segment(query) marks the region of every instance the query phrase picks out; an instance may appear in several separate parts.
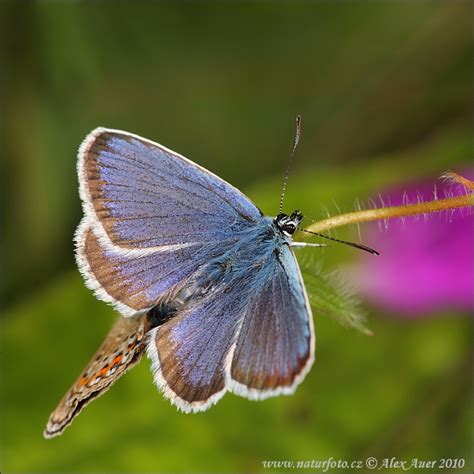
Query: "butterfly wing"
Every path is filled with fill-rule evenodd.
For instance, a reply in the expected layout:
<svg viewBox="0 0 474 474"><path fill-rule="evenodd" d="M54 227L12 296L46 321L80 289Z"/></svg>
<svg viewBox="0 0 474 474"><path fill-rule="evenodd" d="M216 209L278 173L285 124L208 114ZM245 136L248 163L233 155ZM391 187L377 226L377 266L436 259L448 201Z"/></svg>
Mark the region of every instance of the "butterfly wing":
<svg viewBox="0 0 474 474"><path fill-rule="evenodd" d="M61 400L56 409L52 412L44 432L46 439L62 434L65 428L70 425L75 418L89 403L103 394L128 370L140 361L145 349L145 337L147 330L147 320L146 315L134 318L119 318L96 353L89 362L76 381Z"/></svg>
<svg viewBox="0 0 474 474"><path fill-rule="evenodd" d="M282 394L291 394L309 371L314 360L315 340L312 313L299 268L293 252L286 246L282 246L275 259L271 273L258 292L251 300L232 351L232 359L228 384L231 391L251 399L261 399Z"/></svg>
<svg viewBox="0 0 474 474"><path fill-rule="evenodd" d="M180 155L158 144L135 135L120 131L98 128L87 136L79 150L78 169L81 196L86 216L99 233L104 242L127 249L151 249L162 250L164 246L179 247L200 242L220 241L233 235L236 230L258 219L262 214L253 203L237 189L215 175Z"/></svg>
<svg viewBox="0 0 474 474"><path fill-rule="evenodd" d="M103 244L88 220L84 218L76 233L76 261L88 287L93 290L98 298L112 305L126 317L133 316L147 311L161 302L171 300L181 289L196 270L205 262L223 252L223 248L211 242L188 247L158 250L137 254L132 250L128 252L119 252L112 248Z"/></svg>
<svg viewBox="0 0 474 474"><path fill-rule="evenodd" d="M228 183L183 157L157 144L132 134L100 128L93 131L84 141L79 150L78 170L81 196L84 205L85 217L76 231L77 262L88 286L94 290L98 298L112 304L125 316L132 316L148 310L163 300L172 298L199 267L232 243L237 233L254 224L262 215L252 202Z"/></svg>
<svg viewBox="0 0 474 474"><path fill-rule="evenodd" d="M219 284L205 298L191 302L172 319L150 332L147 352L152 361L155 381L172 403L185 412L204 410L221 398L227 390L254 399L292 392L310 368L314 357L314 335L311 313L295 258L286 245L279 253L272 253L258 271L253 267L238 277Z"/></svg>
<svg viewBox="0 0 474 474"><path fill-rule="evenodd" d="M147 348L148 355L151 360L155 383L172 403L185 412L202 411L222 397L226 390L225 370L226 360L239 329L240 320L245 309L245 301L239 297L239 288L237 284L233 287L223 286L214 289L209 296L197 301L192 301L171 319L160 327L151 331Z"/></svg>

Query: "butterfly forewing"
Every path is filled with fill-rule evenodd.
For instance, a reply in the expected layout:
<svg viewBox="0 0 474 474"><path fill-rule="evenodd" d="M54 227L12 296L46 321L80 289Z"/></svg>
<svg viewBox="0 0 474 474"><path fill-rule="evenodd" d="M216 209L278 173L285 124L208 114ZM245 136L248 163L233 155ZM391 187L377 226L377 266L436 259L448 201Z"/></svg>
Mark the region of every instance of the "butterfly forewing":
<svg viewBox="0 0 474 474"><path fill-rule="evenodd" d="M98 298L112 304L125 316L132 316L148 309L177 293L190 275L216 255L216 250L233 244L236 234L254 225L262 215L251 201L231 185L181 156L159 145L134 135L108 129L97 129L87 137L80 149L78 167L81 195L84 206L85 216L76 233L77 262L88 286L94 290Z"/></svg>
<svg viewBox="0 0 474 474"><path fill-rule="evenodd" d="M230 372L230 388L235 393L256 399L261 399L275 395L292 393L298 384L309 370L314 360L314 333L311 311L295 257L287 246L282 246L272 264L273 271L250 300L239 333L232 356Z"/></svg>
<svg viewBox="0 0 474 474"><path fill-rule="evenodd" d="M105 231L106 237L116 246L135 249L191 244L198 242L218 242L233 235L238 228L257 220L261 214L254 204L235 188L210 172L160 145L132 134L108 129L96 129L84 141L79 153L78 168L81 194L87 217Z"/></svg>
<svg viewBox="0 0 474 474"><path fill-rule="evenodd" d="M117 252L103 245L97 235L96 231L86 218L79 228L76 237L78 243L76 253L78 264L88 287L95 291L98 298L112 304L125 316L132 316L148 310L164 301L168 301L185 286L187 281L203 264L222 252L222 247L209 243L204 243L172 249L164 249L136 256L133 252Z"/></svg>

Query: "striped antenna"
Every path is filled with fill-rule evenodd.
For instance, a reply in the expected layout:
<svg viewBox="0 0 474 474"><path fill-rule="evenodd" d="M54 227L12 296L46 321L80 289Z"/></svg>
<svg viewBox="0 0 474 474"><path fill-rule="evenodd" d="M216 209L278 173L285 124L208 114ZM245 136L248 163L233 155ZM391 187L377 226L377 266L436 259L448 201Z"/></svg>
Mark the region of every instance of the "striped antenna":
<svg viewBox="0 0 474 474"><path fill-rule="evenodd" d="M297 115L296 120L296 129L294 141L292 149L290 154L283 184L282 189L280 200L279 213L282 213L284 198L286 190L291 165L293 161L295 151L300 139L301 127L301 115Z"/></svg>

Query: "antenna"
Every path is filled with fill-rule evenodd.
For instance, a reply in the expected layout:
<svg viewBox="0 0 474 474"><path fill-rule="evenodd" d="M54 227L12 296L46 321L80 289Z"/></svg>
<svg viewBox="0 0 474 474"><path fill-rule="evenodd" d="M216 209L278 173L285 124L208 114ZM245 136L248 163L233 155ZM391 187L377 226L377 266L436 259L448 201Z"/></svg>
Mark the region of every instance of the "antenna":
<svg viewBox="0 0 474 474"><path fill-rule="evenodd" d="M287 185L289 174L290 169L293 159L296 148L299 142L301 129L301 115L297 115L296 120L296 129L294 141L293 145L288 162L283 184L282 189L280 200L279 213L281 213L283 208L283 203Z"/></svg>
<svg viewBox="0 0 474 474"><path fill-rule="evenodd" d="M358 249L363 250L374 255L380 255L380 253L373 249L369 247L364 245L346 241L344 240L338 239L322 234L304 229L298 229L298 230L318 236L350 246Z"/></svg>

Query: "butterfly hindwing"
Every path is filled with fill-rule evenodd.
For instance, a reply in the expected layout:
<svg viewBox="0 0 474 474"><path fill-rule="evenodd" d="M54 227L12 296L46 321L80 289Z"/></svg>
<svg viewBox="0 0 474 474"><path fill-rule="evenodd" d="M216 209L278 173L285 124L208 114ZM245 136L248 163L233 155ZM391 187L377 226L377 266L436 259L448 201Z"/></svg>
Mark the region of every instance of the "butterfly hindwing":
<svg viewBox="0 0 474 474"><path fill-rule="evenodd" d="M245 301L240 298L238 285L231 288L222 286L211 291L213 295L191 302L177 313L175 317L159 327L151 331L147 351L153 365L153 370L156 384L172 402L185 412L205 410L224 395L226 388L226 378L225 371L226 359L239 328L241 318L245 308Z"/></svg>
<svg viewBox="0 0 474 474"><path fill-rule="evenodd" d="M127 319L120 317L106 337L102 344L81 373L76 381L64 396L49 418L44 434L47 439L61 434L65 428L71 424L74 419L89 403L103 394L129 369L138 363L143 355L145 347L145 340L148 324L146 316Z"/></svg>

